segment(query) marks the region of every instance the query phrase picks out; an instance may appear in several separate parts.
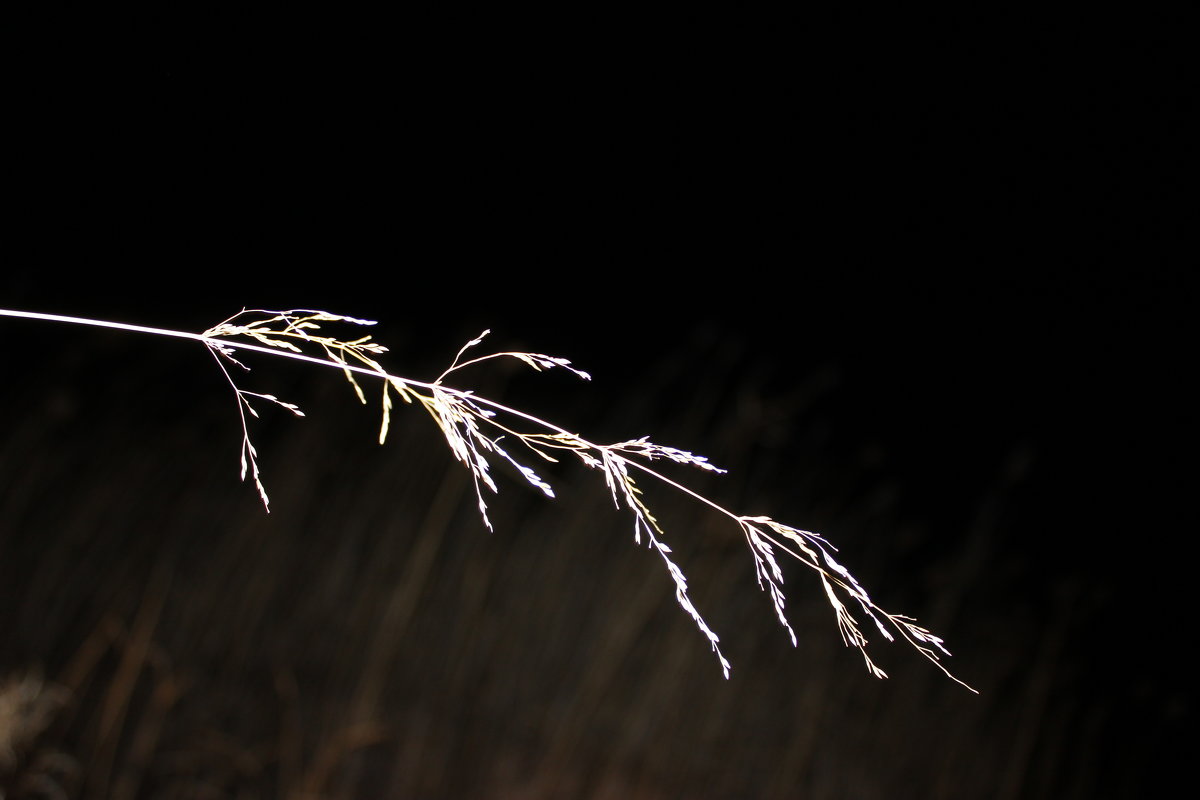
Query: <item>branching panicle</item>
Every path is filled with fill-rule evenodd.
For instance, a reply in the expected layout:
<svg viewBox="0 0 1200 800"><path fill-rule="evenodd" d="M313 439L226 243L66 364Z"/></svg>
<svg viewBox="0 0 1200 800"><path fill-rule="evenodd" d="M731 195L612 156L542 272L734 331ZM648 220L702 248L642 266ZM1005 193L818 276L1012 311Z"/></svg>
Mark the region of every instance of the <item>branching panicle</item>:
<svg viewBox="0 0 1200 800"><path fill-rule="evenodd" d="M251 474L265 507L269 503L250 437L246 412L258 416L250 401L255 398L276 404L302 417L301 409L272 395L244 391L234 382L225 362L247 369L234 355L236 349L249 349L339 368L363 404L367 399L358 379L364 376L380 379L383 393L380 444L386 440L395 393L406 403L421 405L441 430L454 457L471 472L482 520L491 529L483 488L497 492L489 458L495 455L511 463L526 481L550 497L555 497L551 486L499 443L504 438L553 463L556 451L573 453L585 467L601 471L615 505L632 513L635 543L645 542L660 555L674 583L677 601L708 639L727 678L731 666L719 649L719 638L692 603L684 574L671 557L664 530L644 501L633 473L638 471L685 494L731 519L741 529L752 557L759 586L769 594L776 615L795 646L798 640L785 614L784 573L776 554L787 554L816 573L846 645L858 649L871 675L887 677L866 653L867 640L850 608L857 605L887 640L895 641L894 631L953 680L975 691L949 673L938 654L949 655L942 640L906 616L888 613L874 603L859 582L831 554L837 550L820 535L780 523L767 516L738 515L646 465L663 459L717 473L725 473L702 456L651 442L647 437L602 445L519 410L444 384L446 377L469 366L497 358L514 358L537 370L563 368L586 380L591 377L563 358L524 352L498 352L463 361L463 356L489 334L486 330L461 348L448 368L431 383L392 375L375 359L388 351L368 336L345 340L322 333L323 322L370 326L375 322L316 310L269 311L245 310L199 335L52 315L0 310L5 315L102 326L199 340L208 346L235 392L242 422L241 475ZM304 348L318 351L323 357L310 355Z"/></svg>

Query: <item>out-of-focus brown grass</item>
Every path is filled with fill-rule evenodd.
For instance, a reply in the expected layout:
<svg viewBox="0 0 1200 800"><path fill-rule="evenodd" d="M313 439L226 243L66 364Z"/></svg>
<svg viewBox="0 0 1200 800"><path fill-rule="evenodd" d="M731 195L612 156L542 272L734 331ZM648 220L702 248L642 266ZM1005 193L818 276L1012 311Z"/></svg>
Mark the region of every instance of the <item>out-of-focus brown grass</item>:
<svg viewBox="0 0 1200 800"><path fill-rule="evenodd" d="M870 681L853 651L839 646L827 608L800 568L788 573L796 651L776 624L737 529L664 491L652 498L700 607L718 631L737 670L725 682L672 599L673 586L652 553L631 546L628 524L594 477L569 464L552 476L560 498L551 503L513 478L491 510L495 534L479 523L469 477L420 413L397 408L388 446L375 446L376 423L332 377L280 371L310 419L268 415L255 438L273 490L269 517L229 466L239 436L220 383L195 379L202 358L114 364L119 348L78 337L69 352L54 351L4 398L9 425L0 430L0 674L20 676L39 668L53 697L36 725L10 721L0 741L19 741L0 762L0 785L13 797L31 796L50 755L62 796L96 798L271 797L733 798L738 797L1088 797L1095 787L1087 740L1104 722L1055 693L1066 673L1057 644L1075 612L1067 585L1042 630L1013 610L984 605L976 593L1003 525L1006 474L981 493L979 517L952 552L923 540L921 521L898 517L888 477L857 468L825 407L838 389L826 373L797 376L786 389L763 390L738 348L694 342L667 357L614 407L580 406L577 418L600 428L651 427L660 440L699 447L733 474L699 481L731 505L764 509L831 534L849 565L884 598L896 596L954 645L962 671L985 695L971 696L898 646L874 652L893 679ZM500 369L489 396L530 389ZM921 565L910 574L888 574L892 564Z"/></svg>

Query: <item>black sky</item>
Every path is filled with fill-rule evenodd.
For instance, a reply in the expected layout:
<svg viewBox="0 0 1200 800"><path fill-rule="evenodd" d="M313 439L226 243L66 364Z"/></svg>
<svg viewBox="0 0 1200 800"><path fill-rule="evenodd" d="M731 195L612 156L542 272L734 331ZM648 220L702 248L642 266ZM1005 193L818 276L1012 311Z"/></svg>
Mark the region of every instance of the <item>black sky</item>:
<svg viewBox="0 0 1200 800"><path fill-rule="evenodd" d="M442 349L482 328L570 353L598 370L705 326L779 356L781 376L823 363L854 364L870 402L849 412L936 440L937 419L984 418L1005 436L1067 437L1084 452L1143 445L1126 427L1144 408L1172 408L1188 306L1180 241L1186 211L1180 171L1187 104L1179 52L1166 44L1169 20L1125 31L1091 23L975 26L966 20L866 25L829 19L765 32L750 26L656 37L591 38L575 27L554 36L508 37L479 22L395 20L389 25L334 24L318 34L310 21L216 16L109 19L63 12L12 83L16 104L7 180L11 211L6 294L12 305L195 329L245 307L321 306L418 328Z"/></svg>

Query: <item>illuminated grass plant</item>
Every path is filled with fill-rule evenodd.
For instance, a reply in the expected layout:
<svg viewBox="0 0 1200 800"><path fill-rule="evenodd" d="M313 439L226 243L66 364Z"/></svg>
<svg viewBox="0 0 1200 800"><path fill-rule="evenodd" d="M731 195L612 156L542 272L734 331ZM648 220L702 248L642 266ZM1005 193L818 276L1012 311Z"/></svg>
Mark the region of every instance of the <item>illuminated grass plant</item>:
<svg viewBox="0 0 1200 800"><path fill-rule="evenodd" d="M644 543L660 556L675 585L676 599L710 643L727 679L731 665L720 650L719 639L692 602L684 574L672 559L662 526L642 499L637 479L646 476L670 486L732 520L743 534L753 559L759 586L769 594L776 614L795 647L798 641L785 613L784 577L776 553L787 554L814 571L834 612L844 643L859 650L871 675L887 677L866 652L867 639L853 610L861 611L887 641L895 641L897 634L954 681L975 692L943 666L940 655L949 655L942 639L904 615L890 613L877 606L863 586L831 555L836 549L819 534L786 525L767 516L738 515L657 471L647 464L663 459L717 473L724 472L699 455L651 442L647 437L600 445L543 419L444 383L457 370L492 359L514 358L536 370L565 369L586 380L591 377L564 358L525 352L500 352L463 359L488 336L487 330L462 347L448 368L431 383L390 374L375 358L388 351L368 335L346 340L322 333L322 323L374 326L372 321L313 310L270 311L246 310L199 334L64 316L0 309L0 315L94 326L195 340L206 345L234 391L242 425L241 478L251 477L268 512L269 500L251 439L247 414L257 417L254 401L274 403L301 417L301 409L274 396L240 389L229 367L249 370L234 354L245 349L340 369L362 403L368 402L360 381L364 376L382 382L381 444L386 440L395 398L424 408L442 432L455 458L471 472L482 521L491 530L485 489L494 494L499 490L491 474L491 460L498 457L510 462L529 483L553 499L554 489L532 468L514 457L500 442L506 438L523 449L516 451L555 463L559 457L576 458L585 466L601 472L615 505L631 512L635 543Z"/></svg>

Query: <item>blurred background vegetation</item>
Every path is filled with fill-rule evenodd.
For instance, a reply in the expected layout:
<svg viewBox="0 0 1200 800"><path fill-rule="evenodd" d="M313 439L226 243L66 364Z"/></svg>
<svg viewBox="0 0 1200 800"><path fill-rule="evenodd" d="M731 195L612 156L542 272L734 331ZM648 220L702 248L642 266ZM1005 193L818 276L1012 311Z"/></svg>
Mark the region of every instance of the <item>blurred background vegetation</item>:
<svg viewBox="0 0 1200 800"><path fill-rule="evenodd" d="M75 778L129 797L282 792L352 796L352 787L389 787L396 796L783 796L844 791L850 775L860 796L890 796L897 787L1009 785L1012 797L1033 786L1086 789L1076 760L1100 730L1078 698L1051 691L1081 666L1061 661L1061 638L1078 611L1078 586L1063 576L1023 599L1014 595L1029 567L993 560L1030 458L1020 446L997 462L957 540L938 540L930 523L904 513L901 482L857 430L842 427L838 376L819 370L773 392L754 379L754 358L741 348L701 337L663 353L604 403L594 390L556 387L560 416L587 430L643 432L709 453L733 475L689 482L734 506L765 511L829 533L885 607L917 612L961 654L951 666L985 692L977 699L901 648L877 653L893 681L877 684L839 640L819 587L799 568L787 575L800 646L793 652L755 581L745 545L725 520L647 486L704 613L723 636L736 671L726 684L703 639L673 601L671 582L654 555L633 545L628 524L594 474L555 469L560 498L551 504L510 479L493 505L497 533L488 536L477 517L469 482L422 413L406 412L387 447L375 445L376 415L359 407L339 378L262 365L253 375L308 411L302 422L271 413L256 432L274 511L268 517L236 475L237 426L231 397L203 352L86 331L54 331L49 338L71 338L25 386L3 454L5 666L12 674L36 666L71 698L38 742L70 756ZM503 369L484 377L481 389L512 402L539 388ZM1001 620L980 587L1015 593Z"/></svg>

